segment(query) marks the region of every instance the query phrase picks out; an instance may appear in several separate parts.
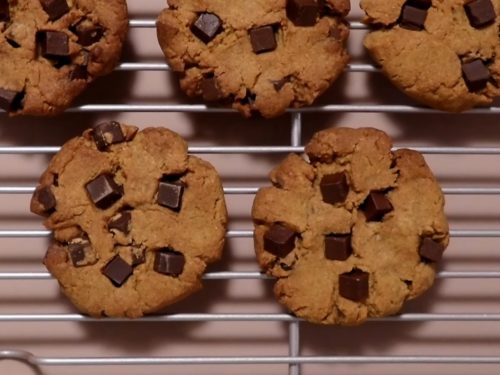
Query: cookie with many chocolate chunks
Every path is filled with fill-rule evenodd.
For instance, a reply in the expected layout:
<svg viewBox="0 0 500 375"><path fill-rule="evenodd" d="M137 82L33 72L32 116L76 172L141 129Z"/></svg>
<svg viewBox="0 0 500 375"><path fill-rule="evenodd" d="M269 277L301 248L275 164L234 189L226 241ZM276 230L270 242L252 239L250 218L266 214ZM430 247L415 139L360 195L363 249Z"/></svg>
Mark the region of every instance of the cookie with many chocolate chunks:
<svg viewBox="0 0 500 375"><path fill-rule="evenodd" d="M297 316L316 323L351 325L359 324L371 317L380 317L396 314L406 301L422 294L433 284L437 265L449 241L448 224L443 211L444 199L440 188L422 156L415 151L403 149L391 152L391 139L384 133L374 129L357 129L339 128L318 132L305 149L309 162L295 154L290 155L270 174L274 186L260 189L253 205L253 217L255 224L255 249L259 263L266 273L277 278L274 290L277 299Z"/></svg>
<svg viewBox="0 0 500 375"><path fill-rule="evenodd" d="M53 115L59 113L71 105L72 101L97 77L110 73L117 65L128 27L126 0L0 0L0 109L8 112L12 115Z"/></svg>
<svg viewBox="0 0 500 375"><path fill-rule="evenodd" d="M190 97L201 97L209 103L229 104L249 118L255 111L266 117L275 117L281 114L289 107L302 107L310 104L334 82L346 66L348 59L345 44L348 34L348 27L344 19L350 9L349 0L203 0L169 0L169 7L160 14L157 24L158 39L169 64L174 71L180 73L180 86Z"/></svg>
<svg viewBox="0 0 500 375"><path fill-rule="evenodd" d="M500 0L361 0L361 6L367 14L366 22L376 28L365 38L365 45L374 59L392 83L412 98L434 108L452 112L460 112L474 107L491 104L494 98L500 95L500 41L498 33L500 25Z"/></svg>
<svg viewBox="0 0 500 375"><path fill-rule="evenodd" d="M57 278L64 292L81 312L94 316L136 317L155 312L187 296L201 288L201 278L207 265L220 258L225 236L227 216L223 192L218 174L210 164L196 157L188 155L186 143L174 132L161 128L149 128L139 132L137 128L109 121L99 125L66 143L50 163L42 177L31 201L31 211L46 217L45 226L53 232L53 240L49 247L44 262L49 271Z"/></svg>

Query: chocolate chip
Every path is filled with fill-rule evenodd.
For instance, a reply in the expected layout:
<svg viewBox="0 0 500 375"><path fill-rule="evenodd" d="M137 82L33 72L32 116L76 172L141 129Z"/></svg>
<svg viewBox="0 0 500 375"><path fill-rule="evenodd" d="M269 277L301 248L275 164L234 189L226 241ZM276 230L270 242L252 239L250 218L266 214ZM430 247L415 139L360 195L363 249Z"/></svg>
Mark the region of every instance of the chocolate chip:
<svg viewBox="0 0 500 375"><path fill-rule="evenodd" d="M108 226L108 230L116 230L125 234L128 234L130 231L131 216L131 212L129 211L122 211L116 215L109 221Z"/></svg>
<svg viewBox="0 0 500 375"><path fill-rule="evenodd" d="M10 19L10 15L9 4L8 0L0 0L0 22L8 22Z"/></svg>
<svg viewBox="0 0 500 375"><path fill-rule="evenodd" d="M73 33L78 37L77 42L81 45L86 47L91 45L97 42L101 39L104 34L105 30L102 26L92 24L89 20L84 19L74 26L70 28Z"/></svg>
<svg viewBox="0 0 500 375"><path fill-rule="evenodd" d="M57 202L55 197L51 190L51 188L47 186L43 186L45 187L40 187L36 189L35 194L35 198L41 205L42 206L45 213L51 213L55 210Z"/></svg>
<svg viewBox="0 0 500 375"><path fill-rule="evenodd" d="M37 32L37 41L40 48L40 52L43 57L50 59L58 59L65 58L69 57L70 52L69 47L69 39L68 35L63 32L47 30Z"/></svg>
<svg viewBox="0 0 500 375"><path fill-rule="evenodd" d="M171 276L179 276L183 272L185 264L185 258L183 254L170 249L164 249L156 252L155 256L154 265L154 270L159 273Z"/></svg>
<svg viewBox="0 0 500 375"><path fill-rule="evenodd" d="M463 77L467 86L470 91L474 92L479 91L485 88L491 76L489 70L482 60L476 59L471 61L463 63L462 68Z"/></svg>
<svg viewBox="0 0 500 375"><path fill-rule="evenodd" d="M60 18L70 10L66 0L39 0L44 10L49 16L49 21L54 21Z"/></svg>
<svg viewBox="0 0 500 375"><path fill-rule="evenodd" d="M408 0L407 3L408 4L418 8L426 10L430 8L432 5L432 0Z"/></svg>
<svg viewBox="0 0 500 375"><path fill-rule="evenodd" d="M264 235L264 250L278 257L285 258L295 247L295 241L297 234L293 231L285 226L281 224L275 223L270 228Z"/></svg>
<svg viewBox="0 0 500 375"><path fill-rule="evenodd" d="M125 141L125 137L121 128L120 123L113 121L101 123L93 127L92 135L97 147L101 151L107 150L107 147L113 144L120 143Z"/></svg>
<svg viewBox="0 0 500 375"><path fill-rule="evenodd" d="M422 239L419 249L419 253L422 258L427 261L433 262L437 262L441 260L445 249L441 243L435 241L431 238L427 237Z"/></svg>
<svg viewBox="0 0 500 375"><path fill-rule="evenodd" d="M133 273L133 268L124 260L117 254L101 271L105 276L109 278L116 287L121 287L125 282Z"/></svg>
<svg viewBox="0 0 500 375"><path fill-rule="evenodd" d="M70 80L87 80L88 78L88 74L87 67L83 65L76 65L71 71L69 76Z"/></svg>
<svg viewBox="0 0 500 375"><path fill-rule="evenodd" d="M400 21L401 26L407 29L412 30L417 30L415 31L422 30L424 27L425 21L427 17L427 10L422 9L411 5L403 5Z"/></svg>
<svg viewBox="0 0 500 375"><path fill-rule="evenodd" d="M184 184L180 181L178 176L164 176L162 180L160 180L158 190L157 203L174 211L179 212L181 208L182 204L182 198L184 191Z"/></svg>
<svg viewBox="0 0 500 375"><path fill-rule="evenodd" d="M369 294L369 274L358 269L354 269L354 270L348 273L343 274L339 275L339 294L343 297L356 302L361 302L367 299Z"/></svg>
<svg viewBox="0 0 500 375"><path fill-rule="evenodd" d="M362 206L362 208L364 211L367 221L381 221L385 215L393 210L393 206L387 197L381 192L372 191L368 196Z"/></svg>
<svg viewBox="0 0 500 375"><path fill-rule="evenodd" d="M330 260L334 260L343 261L347 259L351 256L352 252L351 241L351 235L340 235L332 234L325 237L325 257Z"/></svg>
<svg viewBox="0 0 500 375"><path fill-rule="evenodd" d="M249 32L252 46L253 50L256 54L273 51L277 48L277 44L274 30L271 25L267 25L251 29Z"/></svg>
<svg viewBox="0 0 500 375"><path fill-rule="evenodd" d="M223 97L222 93L219 88L217 82L216 78L211 77L213 78L204 78L201 82L200 86L202 93L203 99L208 102L214 102L222 99Z"/></svg>
<svg viewBox="0 0 500 375"><path fill-rule="evenodd" d="M491 0L470 0L465 3L464 7L470 23L474 28L480 28L488 25L494 22L496 17L496 13L493 5Z"/></svg>
<svg viewBox="0 0 500 375"><path fill-rule="evenodd" d="M19 92L11 90L8 90L0 88L0 108L6 111L13 112L17 110L22 108L22 103L24 96L24 92Z"/></svg>
<svg viewBox="0 0 500 375"><path fill-rule="evenodd" d="M85 187L91 199L98 208L103 209L109 208L111 206L120 199L123 194L123 190L121 186L117 185L113 178L113 176L109 174L104 174L99 176L85 185Z"/></svg>
<svg viewBox="0 0 500 375"><path fill-rule="evenodd" d="M287 0L286 10L287 16L296 26L313 26L315 25L320 14L320 5L318 0Z"/></svg>
<svg viewBox="0 0 500 375"><path fill-rule="evenodd" d="M344 172L329 175L325 175L322 179L320 183L320 188L324 202L331 204L342 203L345 201L349 192L349 187L346 174Z"/></svg>
<svg viewBox="0 0 500 375"><path fill-rule="evenodd" d="M222 31L222 23L220 19L217 15L210 13L201 13L191 27L191 32L206 44L214 39L216 35Z"/></svg>

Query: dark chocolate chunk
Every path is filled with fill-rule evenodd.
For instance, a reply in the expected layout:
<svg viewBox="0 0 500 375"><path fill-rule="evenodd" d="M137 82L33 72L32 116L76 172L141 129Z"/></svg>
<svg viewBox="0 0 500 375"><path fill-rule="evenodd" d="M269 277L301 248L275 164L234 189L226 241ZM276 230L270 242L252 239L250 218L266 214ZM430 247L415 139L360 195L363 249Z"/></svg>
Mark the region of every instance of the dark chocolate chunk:
<svg viewBox="0 0 500 375"><path fill-rule="evenodd" d="M462 69L463 77L467 86L470 91L474 92L479 91L485 88L491 76L489 70L482 60L476 59L462 64Z"/></svg>
<svg viewBox="0 0 500 375"><path fill-rule="evenodd" d="M184 191L184 184L174 177L169 176L165 176L159 183L157 199L158 204L177 212L180 211L182 204L182 198Z"/></svg>
<svg viewBox="0 0 500 375"><path fill-rule="evenodd" d="M349 192L349 187L346 174L344 172L329 175L325 175L322 179L320 183L320 188L324 202L331 204L342 203L345 201Z"/></svg>
<svg viewBox="0 0 500 375"><path fill-rule="evenodd" d="M251 29L249 32L252 46L253 50L256 54L273 51L277 48L277 44L274 30L271 25L267 25Z"/></svg>
<svg viewBox="0 0 500 375"><path fill-rule="evenodd" d="M133 268L124 260L118 255L117 255L102 269L102 273L111 280L113 284L117 287L121 287L125 282L133 273Z"/></svg>
<svg viewBox="0 0 500 375"><path fill-rule="evenodd" d="M21 47L22 46L13 39L6 36L6 40L8 44L9 43L10 46L16 49Z"/></svg>
<svg viewBox="0 0 500 375"><path fill-rule="evenodd" d="M203 99L208 102L214 102L222 99L223 97L222 93L219 88L217 82L216 78L210 77L212 78L204 78L200 85L202 93Z"/></svg>
<svg viewBox="0 0 500 375"><path fill-rule="evenodd" d="M35 199L42 205L44 212L48 213L52 213L55 209L57 204L56 199L49 186L45 186L43 187L37 188L35 194Z"/></svg>
<svg viewBox="0 0 500 375"><path fill-rule="evenodd" d="M101 151L107 150L107 147L113 144L120 143L125 141L125 137L121 128L120 123L113 121L101 123L93 127L92 134L97 147Z"/></svg>
<svg viewBox="0 0 500 375"><path fill-rule="evenodd" d="M103 209L109 208L111 206L120 199L123 194L123 189L114 180L112 175L108 174L104 174L99 176L85 185L85 187L91 199L98 208Z"/></svg>
<svg viewBox="0 0 500 375"><path fill-rule="evenodd" d="M156 252L155 256L154 265L154 270L159 273L171 276L179 276L183 272L185 264L185 258L183 254L170 249L164 249Z"/></svg>
<svg viewBox="0 0 500 375"><path fill-rule="evenodd" d="M435 241L431 238L427 237L422 239L419 249L419 253L421 257L425 260L433 262L437 262L441 260L445 249L443 245Z"/></svg>
<svg viewBox="0 0 500 375"><path fill-rule="evenodd" d="M496 13L493 5L491 0L470 0L465 3L464 7L470 23L474 28L480 28L488 25L494 22L496 17Z"/></svg>
<svg viewBox="0 0 500 375"><path fill-rule="evenodd" d="M37 32L37 41L40 48L40 52L43 57L50 59L58 59L65 58L69 57L70 52L69 47L69 39L68 35L63 32L47 30Z"/></svg>
<svg viewBox="0 0 500 375"><path fill-rule="evenodd" d="M287 4L286 9L287 17L297 26L313 26L316 24L317 20L320 15L320 4L319 0L287 0Z"/></svg>
<svg viewBox="0 0 500 375"><path fill-rule="evenodd" d="M264 250L278 257L285 258L295 247L295 240L297 236L295 232L283 225L278 223L274 223L264 235Z"/></svg>
<svg viewBox="0 0 500 375"><path fill-rule="evenodd" d="M408 0L407 3L407 4L421 9L428 10L432 5L432 0Z"/></svg>
<svg viewBox="0 0 500 375"><path fill-rule="evenodd" d="M68 246L68 250L70 258L74 266L77 267L81 266L81 262L84 261L85 257L85 246L87 246L83 243L70 243Z"/></svg>
<svg viewBox="0 0 500 375"><path fill-rule="evenodd" d="M351 241L351 235L340 235L332 234L325 237L325 257L330 260L334 260L343 261L347 259L351 256L352 252Z"/></svg>
<svg viewBox="0 0 500 375"><path fill-rule="evenodd" d="M8 0L0 0L0 22L8 22L10 19L10 15L9 4Z"/></svg>
<svg viewBox="0 0 500 375"><path fill-rule="evenodd" d="M91 45L97 42L101 39L104 34L105 30L102 26L93 24L85 19L80 22L71 28L71 31L78 37L77 42L81 45L86 47Z"/></svg>
<svg viewBox="0 0 500 375"><path fill-rule="evenodd" d="M408 29L413 30L422 30L424 27L425 21L427 17L427 10L423 9L410 5L403 5L400 21L401 26Z"/></svg>
<svg viewBox="0 0 500 375"><path fill-rule="evenodd" d="M362 206L362 208L364 211L367 221L381 221L385 215L393 210L393 206L387 197L381 192L372 191L368 196Z"/></svg>
<svg viewBox="0 0 500 375"><path fill-rule="evenodd" d="M339 294L343 297L356 302L361 302L367 299L369 294L369 274L365 272L358 269L351 270L351 272L339 275Z"/></svg>
<svg viewBox="0 0 500 375"><path fill-rule="evenodd" d="M116 230L125 234L128 234L130 231L131 216L131 212L129 211L122 211L116 215L109 221L108 226L108 230Z"/></svg>
<svg viewBox="0 0 500 375"><path fill-rule="evenodd" d="M68 5L66 0L39 0L44 10L48 15L50 21L54 21L58 19L64 15L64 14L68 13L70 9Z"/></svg>
<svg viewBox="0 0 500 375"><path fill-rule="evenodd" d="M206 44L213 40L217 34L222 31L222 23L220 19L217 15L210 13L201 13L191 27L191 30L195 36L196 36Z"/></svg>
<svg viewBox="0 0 500 375"><path fill-rule="evenodd" d="M83 65L76 65L71 72L69 76L70 80L87 80L88 78L88 74L87 67Z"/></svg>
<svg viewBox="0 0 500 375"><path fill-rule="evenodd" d="M271 81L275 90L278 92L284 87L286 83L290 82L290 77L286 77L279 80Z"/></svg>
<svg viewBox="0 0 500 375"><path fill-rule="evenodd" d="M17 92L12 90L8 90L0 88L0 108L6 111L12 112L22 108L22 103L24 96L24 92Z"/></svg>

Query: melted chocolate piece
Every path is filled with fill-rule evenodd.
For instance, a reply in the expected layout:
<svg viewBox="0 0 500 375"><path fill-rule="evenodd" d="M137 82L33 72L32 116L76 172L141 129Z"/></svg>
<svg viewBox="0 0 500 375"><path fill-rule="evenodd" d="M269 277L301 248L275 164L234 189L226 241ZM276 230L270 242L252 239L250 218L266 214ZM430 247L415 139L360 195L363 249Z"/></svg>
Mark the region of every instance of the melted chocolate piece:
<svg viewBox="0 0 500 375"><path fill-rule="evenodd" d="M35 199L42 205L44 212L48 213L52 213L55 209L57 204L56 199L49 186L44 186L46 187L41 187L36 190L35 195Z"/></svg>
<svg viewBox="0 0 500 375"><path fill-rule="evenodd" d="M130 231L131 216L131 212L129 211L122 211L116 215L109 221L108 226L108 230L116 230L125 234L128 234Z"/></svg>
<svg viewBox="0 0 500 375"><path fill-rule="evenodd" d="M174 211L179 212L181 208L182 204L182 199L184 191L184 184L179 180L179 176L165 176L159 183L157 201L157 203Z"/></svg>
<svg viewBox="0 0 500 375"><path fill-rule="evenodd" d="M263 238L264 242L264 250L278 257L283 258L287 256L295 247L295 241L297 234L293 231L285 226L277 223L272 225L266 233L265 233Z"/></svg>
<svg viewBox="0 0 500 375"><path fill-rule="evenodd" d="M104 34L105 30L102 26L93 24L85 19L80 22L71 28L71 30L78 38L77 42L81 45L85 47L89 46L97 42L101 39Z"/></svg>
<svg viewBox="0 0 500 375"><path fill-rule="evenodd" d="M0 0L0 22L6 22L10 21L10 13L8 0Z"/></svg>
<svg viewBox="0 0 500 375"><path fill-rule="evenodd" d="M297 26L313 26L316 24L317 20L320 15L320 0L287 0L287 4L286 9L287 17Z"/></svg>
<svg viewBox="0 0 500 375"><path fill-rule="evenodd" d="M273 51L277 48L277 44L274 30L271 25L267 25L251 29L249 32L252 46L253 50L256 54Z"/></svg>
<svg viewBox="0 0 500 375"><path fill-rule="evenodd" d="M352 253L351 240L351 235L340 235L332 234L325 237L325 257L330 260L344 261L348 259Z"/></svg>
<svg viewBox="0 0 500 375"><path fill-rule="evenodd" d="M221 100L223 97L222 93L219 88L217 83L216 78L212 77L210 78L204 78L200 85L200 86L202 93L203 99L208 102L213 102Z"/></svg>
<svg viewBox="0 0 500 375"><path fill-rule="evenodd" d="M491 0L470 0L465 3L464 7L470 23L474 28L480 28L488 25L494 22L496 17L496 13L493 5Z"/></svg>
<svg viewBox="0 0 500 375"><path fill-rule="evenodd" d="M8 90L0 88L0 108L6 111L13 112L22 108L22 102L24 98L24 92L17 92L12 90Z"/></svg>
<svg viewBox="0 0 500 375"><path fill-rule="evenodd" d="M40 52L43 57L50 59L56 59L56 60L68 58L70 54L69 45L69 39L68 35L63 32L47 30L43 31L37 31L37 41L40 48Z"/></svg>
<svg viewBox="0 0 500 375"><path fill-rule="evenodd" d="M213 40L222 30L222 24L221 20L217 15L210 13L201 13L198 18L191 27L191 32L206 44Z"/></svg>
<svg viewBox="0 0 500 375"><path fill-rule="evenodd" d="M54 21L58 19L64 15L64 14L68 13L70 9L68 5L66 0L39 0L44 10L48 15L50 21Z"/></svg>
<svg viewBox="0 0 500 375"><path fill-rule="evenodd" d="M101 151L107 150L107 147L113 144L120 143L125 141L125 136L123 132L119 123L115 121L110 121L99 124L93 127L92 134L97 147Z"/></svg>
<svg viewBox="0 0 500 375"><path fill-rule="evenodd" d="M71 71L69 76L70 80L87 80L88 78L88 74L87 67L83 65L76 65L72 71Z"/></svg>
<svg viewBox="0 0 500 375"><path fill-rule="evenodd" d="M324 202L331 204L342 203L345 201L349 192L349 187L346 174L344 172L329 175L325 175L322 179L320 183L320 188Z"/></svg>
<svg viewBox="0 0 500 375"><path fill-rule="evenodd" d="M401 27L411 30L420 30L424 29L425 21L427 17L427 10L423 9L410 5L403 5L400 21Z"/></svg>
<svg viewBox="0 0 500 375"><path fill-rule="evenodd" d="M156 252L155 256L154 265L154 270L159 273L170 276L179 276L183 272L185 264L185 258L183 254L175 251L171 249L164 249Z"/></svg>
<svg viewBox="0 0 500 375"><path fill-rule="evenodd" d="M488 68L481 59L476 59L462 64L462 69L463 77L467 86L470 91L474 92L479 91L485 88L491 76Z"/></svg>
<svg viewBox="0 0 500 375"><path fill-rule="evenodd" d="M112 175L108 174L104 174L99 176L85 185L85 187L91 199L96 206L101 209L105 209L111 206L122 197L123 193L122 187L117 184L114 180Z"/></svg>
<svg viewBox="0 0 500 375"><path fill-rule="evenodd" d="M381 221L385 215L393 210L393 206L387 197L381 192L372 191L368 196L363 204L363 210L365 214L367 221Z"/></svg>
<svg viewBox="0 0 500 375"><path fill-rule="evenodd" d="M116 287L121 287L132 274L134 269L124 260L117 254L101 271Z"/></svg>
<svg viewBox="0 0 500 375"><path fill-rule="evenodd" d="M443 245L435 241L431 238L427 237L422 239L419 249L419 253L422 258L427 261L433 262L437 262L441 260L445 249Z"/></svg>
<svg viewBox="0 0 500 375"><path fill-rule="evenodd" d="M358 269L354 269L354 270L348 273L343 274L339 275L339 294L343 297L356 302L361 302L365 301L368 297L369 293L369 274Z"/></svg>

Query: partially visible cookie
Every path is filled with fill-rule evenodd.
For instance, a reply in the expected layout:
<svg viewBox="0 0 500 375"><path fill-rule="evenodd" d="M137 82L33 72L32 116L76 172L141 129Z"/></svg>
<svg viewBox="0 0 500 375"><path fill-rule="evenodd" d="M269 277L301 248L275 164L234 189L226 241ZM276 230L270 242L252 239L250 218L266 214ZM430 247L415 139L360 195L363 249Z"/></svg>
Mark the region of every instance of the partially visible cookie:
<svg viewBox="0 0 500 375"><path fill-rule="evenodd" d="M157 24L159 42L172 69L180 74L180 86L190 97L202 97L206 102L230 104L248 117L255 111L266 117L275 117L281 114L289 107L301 107L309 105L333 83L343 70L348 60L345 44L349 31L344 19L350 9L349 0L169 0L169 7L160 14Z"/></svg>
<svg viewBox="0 0 500 375"><path fill-rule="evenodd" d="M94 316L128 317L133 318L158 311L166 306L182 299L201 288L201 278L206 266L220 258L225 236L227 216L223 192L218 174L210 164L196 157L188 155L186 143L175 133L163 128L149 128L139 132L137 128L115 122L108 122L97 126L65 144L60 152L54 157L43 175L31 201L31 211L47 217L44 225L55 233L44 260L47 268L58 280L64 292L81 312Z"/></svg>
<svg viewBox="0 0 500 375"><path fill-rule="evenodd" d="M0 108L14 115L20 114L33 115L54 115L69 107L72 102L95 78L110 73L118 63L128 27L127 5L125 0L18 0L14 1L0 0Z"/></svg>
<svg viewBox="0 0 500 375"><path fill-rule="evenodd" d="M454 112L460 112L476 106L489 105L500 93L500 41L499 37L500 17L500 0L361 0L361 6L367 14L366 22L377 28L365 38L365 46L390 80L409 96L436 109Z"/></svg>
<svg viewBox="0 0 500 375"><path fill-rule="evenodd" d="M357 129L339 128L318 132L305 149L310 162L293 153L270 174L274 186L260 189L256 197L253 208L255 227L255 249L259 263L266 273L277 278L274 289L277 300L297 316L316 323L351 325L361 323L370 317L381 317L398 313L405 302L422 294L433 284L437 265L449 241L448 224L443 211L444 199L441 190L423 157L417 152L404 149L391 152L392 142L385 133L374 129Z"/></svg>

